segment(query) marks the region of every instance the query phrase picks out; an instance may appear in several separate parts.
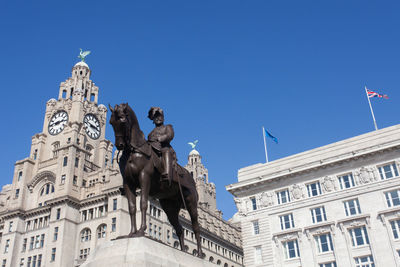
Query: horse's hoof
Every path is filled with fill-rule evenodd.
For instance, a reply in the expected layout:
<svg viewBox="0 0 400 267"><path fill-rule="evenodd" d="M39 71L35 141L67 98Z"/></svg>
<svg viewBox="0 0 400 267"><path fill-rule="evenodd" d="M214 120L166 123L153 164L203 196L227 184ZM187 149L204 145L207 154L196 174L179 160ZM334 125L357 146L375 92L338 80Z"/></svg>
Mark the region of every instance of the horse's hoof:
<svg viewBox="0 0 400 267"><path fill-rule="evenodd" d="M144 236L144 232L138 231L139 232L132 233L127 236L134 238L139 237L143 237Z"/></svg>

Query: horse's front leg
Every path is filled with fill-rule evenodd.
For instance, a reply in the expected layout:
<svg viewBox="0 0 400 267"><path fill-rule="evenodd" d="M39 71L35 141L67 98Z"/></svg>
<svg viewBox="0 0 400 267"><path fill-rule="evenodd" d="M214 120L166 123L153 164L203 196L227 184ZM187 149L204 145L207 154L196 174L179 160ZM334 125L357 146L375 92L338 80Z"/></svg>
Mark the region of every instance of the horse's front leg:
<svg viewBox="0 0 400 267"><path fill-rule="evenodd" d="M150 178L147 173L146 174L144 169L140 174L139 177L139 181L141 188L140 208L141 212L141 225L137 233L138 236L144 236L145 231L147 227L146 218L146 214L148 206L148 202L150 187L150 182L151 184Z"/></svg>
<svg viewBox="0 0 400 267"><path fill-rule="evenodd" d="M128 201L128 206L131 222L131 229L129 234L125 236L121 236L117 237L117 239L134 237L137 231L136 216L136 197L134 189L131 189L128 185L128 184L124 182L123 185L124 190Z"/></svg>
<svg viewBox="0 0 400 267"><path fill-rule="evenodd" d="M126 194L128 202L128 205L131 222L131 229L129 235L128 233L128 237L132 237L136 234L137 230L136 217L136 196L134 190L134 189L129 188L129 186L125 183L124 182L124 187Z"/></svg>

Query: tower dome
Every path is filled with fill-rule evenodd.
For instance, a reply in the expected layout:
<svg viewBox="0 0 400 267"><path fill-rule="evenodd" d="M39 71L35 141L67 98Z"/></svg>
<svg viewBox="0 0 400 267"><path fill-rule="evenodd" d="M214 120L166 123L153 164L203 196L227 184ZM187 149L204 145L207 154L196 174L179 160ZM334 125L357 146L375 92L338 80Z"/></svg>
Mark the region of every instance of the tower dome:
<svg viewBox="0 0 400 267"><path fill-rule="evenodd" d="M200 155L198 151L195 149L193 149L189 154L189 156L194 155Z"/></svg>
<svg viewBox="0 0 400 267"><path fill-rule="evenodd" d="M74 68L78 66L87 67L85 68L91 69L89 67L85 62L81 61L77 63L74 65Z"/></svg>

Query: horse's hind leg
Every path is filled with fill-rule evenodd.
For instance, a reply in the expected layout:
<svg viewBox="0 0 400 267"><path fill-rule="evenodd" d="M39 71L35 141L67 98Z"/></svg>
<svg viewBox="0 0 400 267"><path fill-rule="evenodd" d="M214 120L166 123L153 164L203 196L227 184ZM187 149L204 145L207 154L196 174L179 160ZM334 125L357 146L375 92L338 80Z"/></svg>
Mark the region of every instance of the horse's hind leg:
<svg viewBox="0 0 400 267"><path fill-rule="evenodd" d="M188 194L185 198L186 207L187 207L191 219L193 232L194 232L197 243L197 256L201 258L203 257L203 254L201 246L200 228L198 220L197 200L196 196L192 194Z"/></svg>
<svg viewBox="0 0 400 267"><path fill-rule="evenodd" d="M159 201L162 208L166 214L170 223L173 226L178 237L180 242L181 250L184 251L184 238L183 229L179 221L180 202L179 202L174 199L160 199Z"/></svg>

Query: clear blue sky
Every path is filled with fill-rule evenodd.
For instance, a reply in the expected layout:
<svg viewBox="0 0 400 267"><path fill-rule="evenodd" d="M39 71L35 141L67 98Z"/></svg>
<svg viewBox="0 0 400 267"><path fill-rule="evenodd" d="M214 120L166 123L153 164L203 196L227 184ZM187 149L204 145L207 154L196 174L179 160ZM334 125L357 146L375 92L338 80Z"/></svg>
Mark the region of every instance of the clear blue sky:
<svg viewBox="0 0 400 267"><path fill-rule="evenodd" d="M200 139L198 149L209 172L210 180L216 184L218 206L224 213L224 218L229 219L236 211L232 197L225 189L225 185L237 182L237 169L265 161L261 128L263 125L280 140L278 145L269 141L269 158L273 160L374 130L364 86L389 95L390 100L372 99L379 128L399 124L400 88L400 3L396 1L172 1L148 1L125 3L118 1L0 1L0 49L1 53L0 78L2 113L0 168L0 185L11 183L14 161L28 157L32 135L41 132L46 100L57 97L59 84L70 76L71 67L77 62L79 47L93 52L86 60L92 71L92 79L100 89L99 103L114 104L128 101L137 114L143 130L147 135L154 125L145 117L150 106L161 106L165 111L166 122L174 125L176 135L173 144L181 164L185 165L190 148L186 142ZM112 130L108 124L106 137L114 141Z"/></svg>

